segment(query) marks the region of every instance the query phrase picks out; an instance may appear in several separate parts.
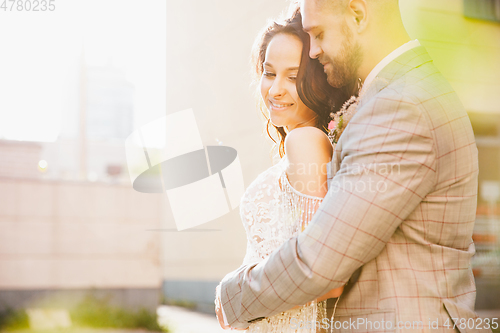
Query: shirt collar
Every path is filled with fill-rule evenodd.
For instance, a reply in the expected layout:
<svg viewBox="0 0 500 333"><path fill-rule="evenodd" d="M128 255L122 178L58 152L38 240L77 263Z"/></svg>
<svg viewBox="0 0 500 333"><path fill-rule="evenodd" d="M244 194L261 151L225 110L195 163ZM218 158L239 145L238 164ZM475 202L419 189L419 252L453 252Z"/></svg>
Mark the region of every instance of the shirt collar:
<svg viewBox="0 0 500 333"><path fill-rule="evenodd" d="M393 51L383 59L374 67L365 80L361 89L359 96L363 94L371 83L384 67L401 55L409 50L414 48L420 46L419 40L415 39L404 44L399 47Z"/></svg>

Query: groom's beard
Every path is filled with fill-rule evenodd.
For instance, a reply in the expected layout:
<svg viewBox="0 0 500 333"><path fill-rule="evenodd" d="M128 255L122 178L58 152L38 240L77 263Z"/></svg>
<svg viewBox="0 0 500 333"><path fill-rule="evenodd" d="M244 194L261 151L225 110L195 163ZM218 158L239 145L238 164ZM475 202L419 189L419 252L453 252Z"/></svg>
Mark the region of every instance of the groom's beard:
<svg viewBox="0 0 500 333"><path fill-rule="evenodd" d="M332 87L340 88L350 84L358 79L358 70L362 61L362 57L361 48L359 44L354 45L350 42L346 41L342 50L339 56L331 58L324 54L319 58L322 63L330 62L330 66L325 69L328 82Z"/></svg>
<svg viewBox="0 0 500 333"><path fill-rule="evenodd" d="M359 43L354 44L352 40L352 35L346 25L342 28L344 39L340 53L334 57L330 57L326 54L323 53L319 58L321 63L325 63L329 62L331 65L324 70L327 76L328 83L335 88L339 88L350 85L358 79L358 70L362 62L363 56Z"/></svg>

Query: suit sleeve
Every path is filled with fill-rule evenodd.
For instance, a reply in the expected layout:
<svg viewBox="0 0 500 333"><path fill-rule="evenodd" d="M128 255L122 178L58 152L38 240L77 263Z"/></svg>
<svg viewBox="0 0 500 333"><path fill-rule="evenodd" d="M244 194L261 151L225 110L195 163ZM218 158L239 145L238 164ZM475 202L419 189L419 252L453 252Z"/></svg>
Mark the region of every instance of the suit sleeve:
<svg viewBox="0 0 500 333"><path fill-rule="evenodd" d="M344 285L355 270L377 256L400 225L433 188L436 182L436 153L432 132L425 115L411 99L402 97L397 99L377 95L361 107L344 132L339 143L342 163L333 180L326 196L309 225L299 236L286 242L269 257L259 264L244 266L226 276L221 283L221 299L229 325L238 328L247 328L252 318L267 317L313 300L330 290Z"/></svg>

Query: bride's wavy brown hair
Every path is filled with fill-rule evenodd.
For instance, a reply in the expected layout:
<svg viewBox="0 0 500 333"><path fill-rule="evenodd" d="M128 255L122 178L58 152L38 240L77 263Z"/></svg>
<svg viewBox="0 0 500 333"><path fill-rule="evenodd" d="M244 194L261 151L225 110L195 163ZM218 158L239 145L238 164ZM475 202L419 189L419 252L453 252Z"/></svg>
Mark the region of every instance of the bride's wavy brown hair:
<svg viewBox="0 0 500 333"><path fill-rule="evenodd" d="M263 66L268 45L275 36L279 34L288 34L298 37L302 42L303 46L296 84L298 94L303 103L318 115L316 125L320 129L327 133L327 127L330 120L330 113L338 111L344 103L351 95L346 92L351 91L351 87L335 88L328 84L327 77L321 64L317 59L313 59L309 58L310 42L308 34L303 31L301 22L302 20L300 9L296 8L291 16L281 22L273 21L265 27L257 39L254 45L252 55L252 61L255 75L254 82L258 85L263 73ZM267 122L265 127L268 135L274 141L275 145L273 149L277 146L279 147L279 154L282 158L285 154L284 145L285 138L287 134L284 128L276 126L271 123L267 108L262 99L259 92L257 92L258 100L258 106L265 118ZM269 130L270 125L274 128L278 135L279 143L274 139Z"/></svg>

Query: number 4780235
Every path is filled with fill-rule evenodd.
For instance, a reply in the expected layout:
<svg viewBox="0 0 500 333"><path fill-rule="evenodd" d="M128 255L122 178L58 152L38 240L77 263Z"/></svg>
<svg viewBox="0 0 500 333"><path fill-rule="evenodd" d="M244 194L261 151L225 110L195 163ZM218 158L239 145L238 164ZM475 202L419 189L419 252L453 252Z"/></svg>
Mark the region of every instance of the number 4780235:
<svg viewBox="0 0 500 333"><path fill-rule="evenodd" d="M55 4L55 0L1 0L0 10L7 11L32 11L34 12L39 11L53 11L56 9Z"/></svg>
<svg viewBox="0 0 500 333"><path fill-rule="evenodd" d="M453 321L450 323L449 317L444 323L443 326L449 328L454 328L456 327L460 329L475 329L479 330L484 329L498 329L499 325L498 318L471 318L467 319L463 318L452 318Z"/></svg>

